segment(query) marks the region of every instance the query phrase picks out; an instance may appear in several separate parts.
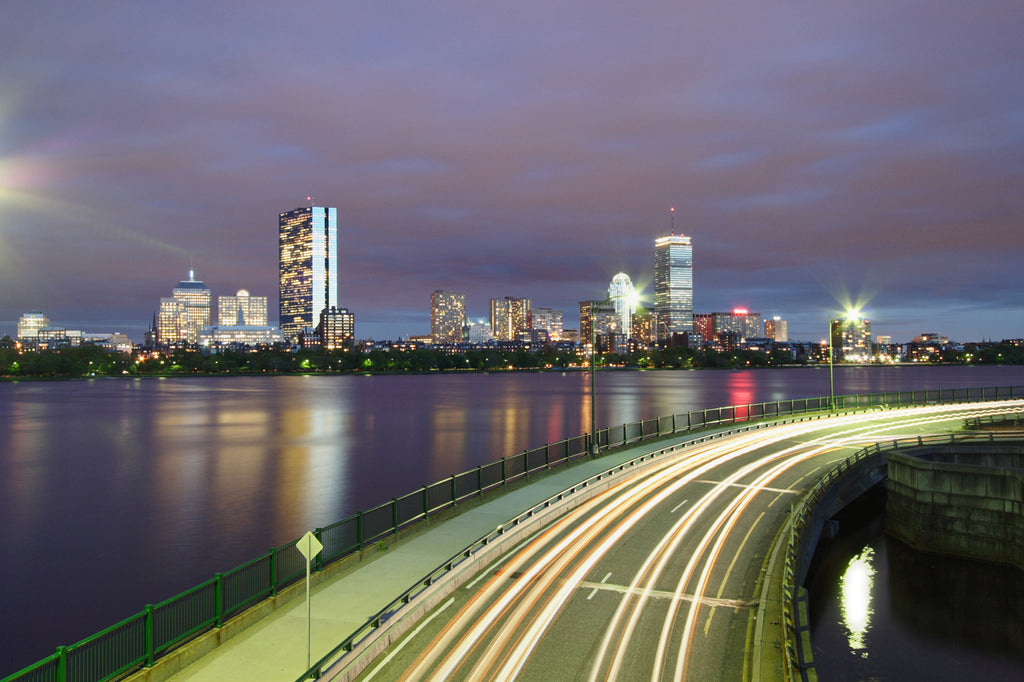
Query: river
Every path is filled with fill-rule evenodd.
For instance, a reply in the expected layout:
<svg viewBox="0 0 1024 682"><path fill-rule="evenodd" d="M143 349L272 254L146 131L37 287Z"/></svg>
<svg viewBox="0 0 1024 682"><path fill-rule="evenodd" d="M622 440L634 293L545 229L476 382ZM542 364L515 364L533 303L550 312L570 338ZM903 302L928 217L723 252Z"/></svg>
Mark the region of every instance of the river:
<svg viewBox="0 0 1024 682"><path fill-rule="evenodd" d="M0 675L7 674L141 610L143 604L157 602L318 527L475 466L590 430L590 378L586 372L567 372L366 376L362 375L108 379L0 384L0 649ZM596 415L600 427L713 407L828 395L828 369L773 369L769 370L604 371L597 374ZM1024 384L1024 367L836 367L836 394Z"/></svg>

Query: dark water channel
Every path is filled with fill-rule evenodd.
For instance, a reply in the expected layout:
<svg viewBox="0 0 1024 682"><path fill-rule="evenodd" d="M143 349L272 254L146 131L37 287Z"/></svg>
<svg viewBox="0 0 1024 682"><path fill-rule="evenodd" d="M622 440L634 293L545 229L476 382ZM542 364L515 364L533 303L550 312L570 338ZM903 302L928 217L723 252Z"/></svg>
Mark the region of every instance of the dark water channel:
<svg viewBox="0 0 1024 682"><path fill-rule="evenodd" d="M840 531L835 539L820 543L807 579L815 665L821 682L884 680L920 680L956 682L966 680L1024 680L1024 572L1013 568L921 553L885 535L885 490L880 485L838 515Z"/></svg>

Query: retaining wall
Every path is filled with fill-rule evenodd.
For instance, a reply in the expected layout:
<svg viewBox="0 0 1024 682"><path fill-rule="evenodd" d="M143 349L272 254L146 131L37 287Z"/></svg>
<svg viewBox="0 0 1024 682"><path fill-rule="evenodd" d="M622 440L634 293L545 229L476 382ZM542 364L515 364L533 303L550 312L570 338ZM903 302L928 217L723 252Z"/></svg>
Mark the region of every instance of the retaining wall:
<svg viewBox="0 0 1024 682"><path fill-rule="evenodd" d="M956 444L894 451L889 454L888 463L886 532L917 550L1015 566L1024 571L1024 446L1019 444L989 445Z"/></svg>

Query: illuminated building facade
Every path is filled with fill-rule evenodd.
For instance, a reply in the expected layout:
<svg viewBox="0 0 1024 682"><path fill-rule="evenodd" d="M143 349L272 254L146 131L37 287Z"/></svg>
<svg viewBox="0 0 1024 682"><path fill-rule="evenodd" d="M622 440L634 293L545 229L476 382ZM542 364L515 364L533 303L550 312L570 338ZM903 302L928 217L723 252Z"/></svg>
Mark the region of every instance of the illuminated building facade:
<svg viewBox="0 0 1024 682"><path fill-rule="evenodd" d="M614 276L609 286L608 292L617 317L615 332L627 339L632 338L632 317L636 313L637 297L634 287L628 275L620 272Z"/></svg>
<svg viewBox="0 0 1024 682"><path fill-rule="evenodd" d="M33 340L37 338L40 329L48 328L50 325L50 320L42 311L32 311L22 315L19 320L17 328L17 338L21 340Z"/></svg>
<svg viewBox="0 0 1024 682"><path fill-rule="evenodd" d="M466 307L464 294L448 291L438 290L431 293L431 338L433 344L458 344L463 342L466 323Z"/></svg>
<svg viewBox="0 0 1024 682"><path fill-rule="evenodd" d="M208 348L240 346L249 347L278 344L282 342L282 336L280 330L274 326L239 325L206 327L199 332L199 345Z"/></svg>
<svg viewBox="0 0 1024 682"><path fill-rule="evenodd" d="M861 362L869 360L872 355L872 327L870 319L859 318L840 320L841 330L841 337L842 359L846 361Z"/></svg>
<svg viewBox="0 0 1024 682"><path fill-rule="evenodd" d="M777 342L788 342L788 321L782 320L779 316L775 316L770 320L764 320L764 337Z"/></svg>
<svg viewBox="0 0 1024 682"><path fill-rule="evenodd" d="M648 345L657 343L657 314L642 307L638 307L637 311L632 320L632 337L643 344Z"/></svg>
<svg viewBox="0 0 1024 682"><path fill-rule="evenodd" d="M762 318L760 313L752 313L745 309L738 308L730 312L717 312L711 314L712 322L712 334L716 335L725 333L734 334L743 339L760 337L762 333Z"/></svg>
<svg viewBox="0 0 1024 682"><path fill-rule="evenodd" d="M263 296L251 296L247 290L242 289L234 296L218 296L217 314L218 326L222 327L233 326L267 326L268 312L267 298Z"/></svg>
<svg viewBox="0 0 1024 682"><path fill-rule="evenodd" d="M171 298L161 298L157 321L157 340L160 345L187 344L197 344L199 340L199 331L210 325L212 320L211 291L203 282L194 279L194 270L189 269L189 280L181 281L173 288Z"/></svg>
<svg viewBox="0 0 1024 682"><path fill-rule="evenodd" d="M321 311L316 332L322 347L327 350L331 350L350 347L354 341L354 315L345 308L330 307Z"/></svg>
<svg viewBox="0 0 1024 682"><path fill-rule="evenodd" d="M698 336L701 342L709 342L713 340L714 336L713 314L709 313L694 313L693 318L693 326L694 334Z"/></svg>
<svg viewBox="0 0 1024 682"><path fill-rule="evenodd" d="M589 347L596 338L598 352L603 352L612 350L614 346L614 337L617 333L618 317L613 302L609 301L581 301L579 305L580 317L580 343Z"/></svg>
<svg viewBox="0 0 1024 682"><path fill-rule="evenodd" d="M510 341L519 339L521 332L527 332L531 327L530 313L531 309L531 304L529 299L506 297L502 299L490 299L490 322L494 340L500 341L505 340Z"/></svg>
<svg viewBox="0 0 1024 682"><path fill-rule="evenodd" d="M691 238L687 236L673 234L655 239L654 270L654 308L659 316L658 339L670 339L674 334L693 333L693 267Z"/></svg>
<svg viewBox="0 0 1024 682"><path fill-rule="evenodd" d="M548 340L556 342L563 340L563 310L542 307L532 310L532 325L533 329L542 330L547 332Z"/></svg>
<svg viewBox="0 0 1024 682"><path fill-rule="evenodd" d="M286 341L294 343L304 328L312 328L317 325L321 310L338 306L338 255L337 208L309 206L282 213L279 217L279 241L280 329Z"/></svg>

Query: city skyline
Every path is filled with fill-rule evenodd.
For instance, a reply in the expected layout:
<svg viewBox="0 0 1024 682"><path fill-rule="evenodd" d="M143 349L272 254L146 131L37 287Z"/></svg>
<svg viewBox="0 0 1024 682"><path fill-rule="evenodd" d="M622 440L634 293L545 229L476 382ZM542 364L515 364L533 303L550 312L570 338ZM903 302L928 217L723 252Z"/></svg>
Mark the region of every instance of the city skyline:
<svg viewBox="0 0 1024 682"><path fill-rule="evenodd" d="M656 1L620 8L561 1L495 9L462 2L351 8L310 1L293 10L266 2L86 7L46 0L7 7L0 38L0 333L15 334L19 315L36 309L66 328L122 332L139 341L166 289L193 265L216 295L248 289L278 309L276 216L307 198L338 209L340 305L354 313L359 338L389 338L430 333L429 292L465 291L468 315L481 318L491 297L513 296L568 313L585 300L601 299L615 273L629 274L647 308L653 305L651 242L672 232L690 235L696 245L693 311L711 312L743 307L788 320L790 339L824 339L829 318L848 304L864 303L877 333L905 341L926 331L963 341L1024 336L1024 283L1013 276L1024 253L1024 203L1018 197L1024 176L1024 91L1015 72L1024 58L1013 3L908 2L818 6L688 6ZM281 34L301 35L311 23L330 27L331 40L280 44Z"/></svg>

